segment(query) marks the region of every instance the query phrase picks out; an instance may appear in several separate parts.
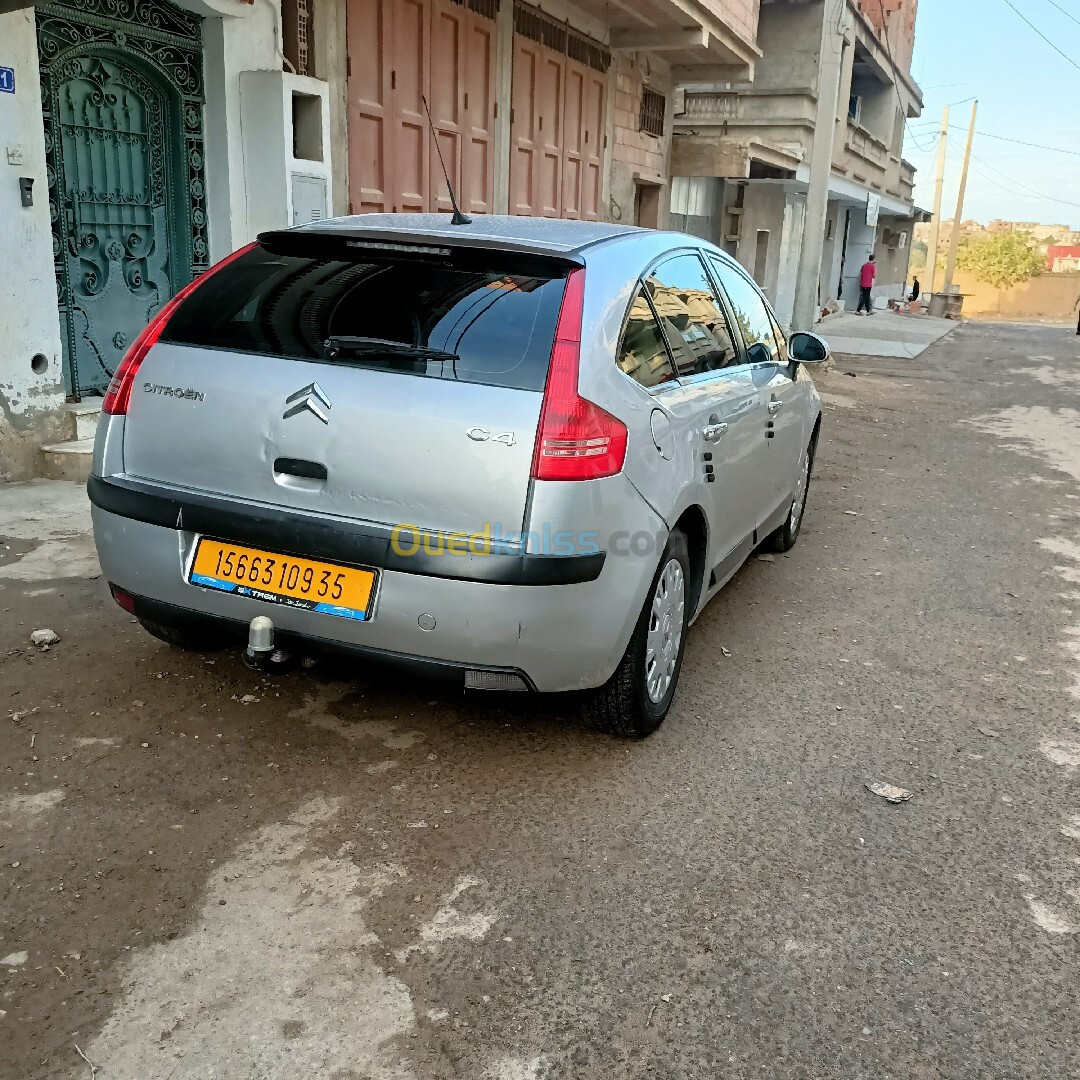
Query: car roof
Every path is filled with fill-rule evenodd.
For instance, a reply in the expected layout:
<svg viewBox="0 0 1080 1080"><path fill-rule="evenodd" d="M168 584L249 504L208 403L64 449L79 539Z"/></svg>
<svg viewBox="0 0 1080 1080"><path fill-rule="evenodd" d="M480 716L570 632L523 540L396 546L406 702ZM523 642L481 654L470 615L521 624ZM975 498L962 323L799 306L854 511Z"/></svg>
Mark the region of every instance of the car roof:
<svg viewBox="0 0 1080 1080"><path fill-rule="evenodd" d="M638 227L600 222L504 215L475 215L468 225L453 225L450 214L374 213L327 219L289 230L294 233L345 235L367 240L395 240L401 242L439 242L493 247L499 249L572 256L597 243L648 232Z"/></svg>

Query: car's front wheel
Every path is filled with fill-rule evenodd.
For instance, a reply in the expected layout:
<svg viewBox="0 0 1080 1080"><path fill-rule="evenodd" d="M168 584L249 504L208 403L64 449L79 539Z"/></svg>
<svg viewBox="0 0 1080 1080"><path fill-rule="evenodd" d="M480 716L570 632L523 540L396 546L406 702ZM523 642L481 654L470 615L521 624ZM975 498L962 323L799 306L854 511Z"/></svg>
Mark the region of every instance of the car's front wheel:
<svg viewBox="0 0 1080 1080"><path fill-rule="evenodd" d="M783 524L770 535L767 541L767 547L781 553L789 551L797 541L804 517L809 487L814 461L815 441L811 440L800 460L796 486L789 512Z"/></svg>
<svg viewBox="0 0 1080 1080"><path fill-rule="evenodd" d="M643 738L655 732L663 722L671 706L681 670L692 603L688 594L689 560L686 537L680 532L673 532L669 539L628 647L618 667L606 684L591 694L586 705L587 716L597 729L611 734Z"/></svg>

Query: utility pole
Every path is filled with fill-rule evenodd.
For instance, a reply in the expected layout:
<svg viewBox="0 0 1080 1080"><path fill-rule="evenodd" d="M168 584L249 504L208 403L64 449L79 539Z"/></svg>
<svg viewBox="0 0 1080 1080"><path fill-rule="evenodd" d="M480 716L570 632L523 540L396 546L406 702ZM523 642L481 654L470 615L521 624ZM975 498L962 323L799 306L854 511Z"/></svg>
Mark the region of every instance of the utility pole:
<svg viewBox="0 0 1080 1080"><path fill-rule="evenodd" d="M972 108L972 117L965 152L958 195L956 215L954 220L944 284L943 289L944 293L951 293L953 288L953 281L958 250L963 209L976 121L978 101L974 101Z"/></svg>
<svg viewBox="0 0 1080 1080"><path fill-rule="evenodd" d="M939 139L932 224L930 237L927 263L929 274L928 294L932 294L935 289L940 233L940 227L944 176L947 152L947 141L949 126L949 106L945 105Z"/></svg>
<svg viewBox="0 0 1080 1080"><path fill-rule="evenodd" d="M821 60L818 76L818 93L805 218L792 323L792 330L812 330L820 315L819 286L824 247L834 142L838 120L838 102L846 36L838 28L839 19L847 14L846 0L827 0L824 11L820 49Z"/></svg>

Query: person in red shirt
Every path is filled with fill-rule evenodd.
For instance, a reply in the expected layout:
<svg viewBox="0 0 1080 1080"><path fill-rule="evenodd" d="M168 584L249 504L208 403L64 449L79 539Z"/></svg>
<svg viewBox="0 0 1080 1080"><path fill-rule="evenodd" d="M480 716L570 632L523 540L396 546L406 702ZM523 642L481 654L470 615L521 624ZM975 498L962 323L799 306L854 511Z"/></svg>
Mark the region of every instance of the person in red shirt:
<svg viewBox="0 0 1080 1080"><path fill-rule="evenodd" d="M876 279L876 258L875 254L870 254L869 259L862 267L860 273L860 297L857 309L857 314L863 314L864 308L867 315L873 315L872 298L872 289Z"/></svg>

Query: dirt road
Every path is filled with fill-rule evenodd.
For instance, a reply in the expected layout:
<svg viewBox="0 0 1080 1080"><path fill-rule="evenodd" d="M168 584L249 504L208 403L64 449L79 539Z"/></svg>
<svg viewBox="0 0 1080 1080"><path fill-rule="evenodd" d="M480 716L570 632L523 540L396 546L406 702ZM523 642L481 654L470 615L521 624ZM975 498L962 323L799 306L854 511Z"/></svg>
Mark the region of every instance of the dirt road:
<svg viewBox="0 0 1080 1080"><path fill-rule="evenodd" d="M620 1080L624 1078L1068 1078L1080 1070L1080 792L1080 349L1065 329L967 325L916 361L847 359L821 381L828 415L804 535L790 556L750 562L692 630L677 706L660 734L643 744L612 740L582 729L565 701L466 696L443 686L321 667L275 682L246 671L237 656L179 654L147 637L109 600L88 543L82 494L62 485L0 488L0 1078L90 1078L87 1056L101 1080ZM887 781L915 793L895 806L868 792L865 781ZM29 643L40 627L61 635L46 652Z"/></svg>

